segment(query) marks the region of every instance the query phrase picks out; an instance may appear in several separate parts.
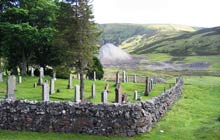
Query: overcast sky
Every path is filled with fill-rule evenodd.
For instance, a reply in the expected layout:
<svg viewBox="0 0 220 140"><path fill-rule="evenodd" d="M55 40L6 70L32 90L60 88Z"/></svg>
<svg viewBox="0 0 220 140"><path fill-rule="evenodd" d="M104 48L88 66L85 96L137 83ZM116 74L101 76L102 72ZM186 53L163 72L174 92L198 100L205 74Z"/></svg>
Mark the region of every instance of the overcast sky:
<svg viewBox="0 0 220 140"><path fill-rule="evenodd" d="M220 0L93 0L93 10L96 23L131 23L152 24L177 24L194 26L205 27L209 27L220 26Z"/></svg>

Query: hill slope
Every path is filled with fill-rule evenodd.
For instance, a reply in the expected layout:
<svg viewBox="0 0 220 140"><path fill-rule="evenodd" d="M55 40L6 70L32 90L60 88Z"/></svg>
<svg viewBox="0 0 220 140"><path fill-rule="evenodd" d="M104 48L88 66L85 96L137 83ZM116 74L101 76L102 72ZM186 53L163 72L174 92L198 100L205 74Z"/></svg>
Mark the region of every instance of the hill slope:
<svg viewBox="0 0 220 140"><path fill-rule="evenodd" d="M103 34L101 36L100 46L106 43L113 43L114 45L118 45L120 44L127 39L131 37L139 35L143 35L149 37L157 34L161 32L192 32L196 30L197 29L189 26L177 25L176 25L156 24L152 25L153 24L99 24L100 28L103 32Z"/></svg>

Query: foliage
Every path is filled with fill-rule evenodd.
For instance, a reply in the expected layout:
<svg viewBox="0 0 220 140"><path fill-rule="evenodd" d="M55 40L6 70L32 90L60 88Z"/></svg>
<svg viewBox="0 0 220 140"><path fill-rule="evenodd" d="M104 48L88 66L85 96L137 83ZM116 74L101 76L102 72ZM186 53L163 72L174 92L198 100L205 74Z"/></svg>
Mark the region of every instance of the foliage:
<svg viewBox="0 0 220 140"><path fill-rule="evenodd" d="M87 76L90 78L88 79L93 79L94 73L95 71L96 73L96 78L100 80L103 78L104 74L103 66L102 65L100 61L97 57L94 57L93 59L93 63L91 67L90 65L88 69Z"/></svg>

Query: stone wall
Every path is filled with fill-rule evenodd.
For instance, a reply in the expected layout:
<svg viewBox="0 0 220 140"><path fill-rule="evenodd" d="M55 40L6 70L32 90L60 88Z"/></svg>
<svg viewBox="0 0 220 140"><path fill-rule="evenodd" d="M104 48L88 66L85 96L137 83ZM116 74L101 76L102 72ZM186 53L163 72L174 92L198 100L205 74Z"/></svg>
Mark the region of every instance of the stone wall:
<svg viewBox="0 0 220 140"><path fill-rule="evenodd" d="M181 91L183 84L182 78L180 78L174 87L164 93L145 102L140 103L136 104L121 104L123 105L115 104L75 104L71 102L66 103L56 102L44 102L22 101L19 100L15 101L5 100L0 102L0 129L13 130L31 131L44 132L54 132L77 133L83 133L99 135L106 135L133 136L137 134L146 132L150 131L155 122L158 122L161 118L172 105L181 95Z"/></svg>

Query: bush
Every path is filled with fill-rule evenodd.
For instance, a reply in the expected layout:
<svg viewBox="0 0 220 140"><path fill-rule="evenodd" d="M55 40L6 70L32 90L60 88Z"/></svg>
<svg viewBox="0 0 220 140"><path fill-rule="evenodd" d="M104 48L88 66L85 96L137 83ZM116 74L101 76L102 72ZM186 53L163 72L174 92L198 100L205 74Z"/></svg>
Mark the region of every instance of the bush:
<svg viewBox="0 0 220 140"><path fill-rule="evenodd" d="M58 66L54 68L56 72L56 77L59 78L65 79L69 78L69 74L71 73L70 69L64 66Z"/></svg>
<svg viewBox="0 0 220 140"><path fill-rule="evenodd" d="M89 79L93 79L94 70L96 73L96 79L102 80L101 79L103 78L104 72L103 67L100 61L97 57L94 57L93 60L93 65L91 66L89 66L88 70L87 75Z"/></svg>

